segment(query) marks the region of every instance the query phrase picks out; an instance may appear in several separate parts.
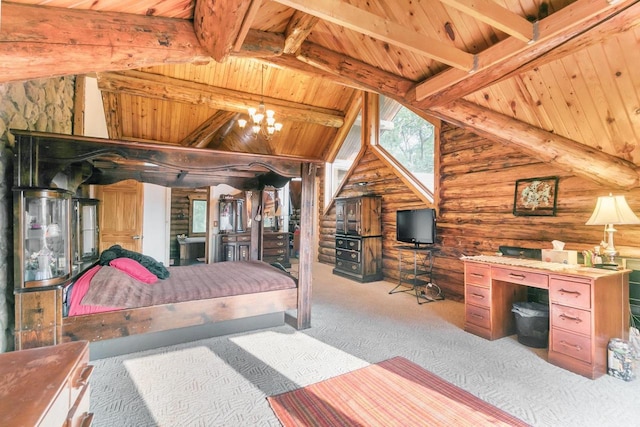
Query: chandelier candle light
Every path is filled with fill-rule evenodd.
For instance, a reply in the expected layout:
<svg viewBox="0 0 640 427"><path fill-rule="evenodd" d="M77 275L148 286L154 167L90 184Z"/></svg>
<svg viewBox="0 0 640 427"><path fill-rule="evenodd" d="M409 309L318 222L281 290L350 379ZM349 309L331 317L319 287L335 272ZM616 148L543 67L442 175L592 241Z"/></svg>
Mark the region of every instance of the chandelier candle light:
<svg viewBox="0 0 640 427"><path fill-rule="evenodd" d="M248 108L248 113L251 120L251 128L256 139L260 133L267 139L271 138L274 134L282 129L282 123L276 122L274 110L269 109L265 109L264 98L264 73L265 65L263 65L261 72L261 101L257 109L253 107ZM247 125L248 121L245 119L239 119L238 122L239 127L243 129Z"/></svg>
<svg viewBox="0 0 640 427"><path fill-rule="evenodd" d="M608 233L608 239L606 243L603 240L602 244L605 248L604 252L609 258L609 264L615 264L615 257L618 251L615 249L613 235L616 230L613 225L622 224L640 224L640 219L636 216L628 205L623 195L615 196L610 195L598 197L597 203L592 215L586 223L586 225L605 225L604 233Z"/></svg>

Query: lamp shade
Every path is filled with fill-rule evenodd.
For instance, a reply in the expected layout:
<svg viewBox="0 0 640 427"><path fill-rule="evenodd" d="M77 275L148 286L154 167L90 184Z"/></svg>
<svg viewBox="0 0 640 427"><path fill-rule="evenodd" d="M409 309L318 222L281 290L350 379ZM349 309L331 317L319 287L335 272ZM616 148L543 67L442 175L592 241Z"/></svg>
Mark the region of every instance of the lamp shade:
<svg viewBox="0 0 640 427"><path fill-rule="evenodd" d="M612 196L611 194L608 196L602 196L598 198L596 206L586 225L628 224L640 224L640 219L636 216L628 205L624 196Z"/></svg>

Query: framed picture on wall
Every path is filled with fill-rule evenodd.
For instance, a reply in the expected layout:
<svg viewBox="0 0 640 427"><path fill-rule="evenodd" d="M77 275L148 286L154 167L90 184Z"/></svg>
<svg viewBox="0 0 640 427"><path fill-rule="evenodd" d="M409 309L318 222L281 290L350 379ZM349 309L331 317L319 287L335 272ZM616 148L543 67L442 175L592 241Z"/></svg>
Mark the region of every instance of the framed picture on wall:
<svg viewBox="0 0 640 427"><path fill-rule="evenodd" d="M515 186L515 190L513 214L517 216L555 216L556 212L558 181L558 177L548 177L524 179L517 180Z"/></svg>

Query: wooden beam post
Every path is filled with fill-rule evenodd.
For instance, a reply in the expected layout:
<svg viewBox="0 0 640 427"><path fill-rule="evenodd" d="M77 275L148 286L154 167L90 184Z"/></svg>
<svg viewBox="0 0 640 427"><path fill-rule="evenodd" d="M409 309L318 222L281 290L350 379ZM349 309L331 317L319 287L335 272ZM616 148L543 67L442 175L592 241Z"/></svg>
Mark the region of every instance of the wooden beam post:
<svg viewBox="0 0 640 427"><path fill-rule="evenodd" d="M313 262L313 240L314 230L313 219L316 200L315 187L316 164L305 163L302 168L301 209L300 232L300 248L299 269L298 292L297 315L295 319L287 319L296 322L292 325L297 329L308 329L311 325L312 270Z"/></svg>

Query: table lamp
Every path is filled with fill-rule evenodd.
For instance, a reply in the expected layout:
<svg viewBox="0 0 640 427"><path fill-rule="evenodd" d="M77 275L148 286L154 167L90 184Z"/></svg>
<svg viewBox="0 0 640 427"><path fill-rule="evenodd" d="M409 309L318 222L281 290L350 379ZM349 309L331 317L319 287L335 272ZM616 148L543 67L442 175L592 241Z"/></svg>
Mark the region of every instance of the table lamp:
<svg viewBox="0 0 640 427"><path fill-rule="evenodd" d="M613 225L620 224L640 224L640 220L633 212L628 205L624 195L612 196L610 192L609 196L602 196L598 197L596 206L586 225L605 225L604 233L608 233L608 238L604 252L609 258L609 264L615 264L615 256L618 252L615 248L613 235L616 230Z"/></svg>

